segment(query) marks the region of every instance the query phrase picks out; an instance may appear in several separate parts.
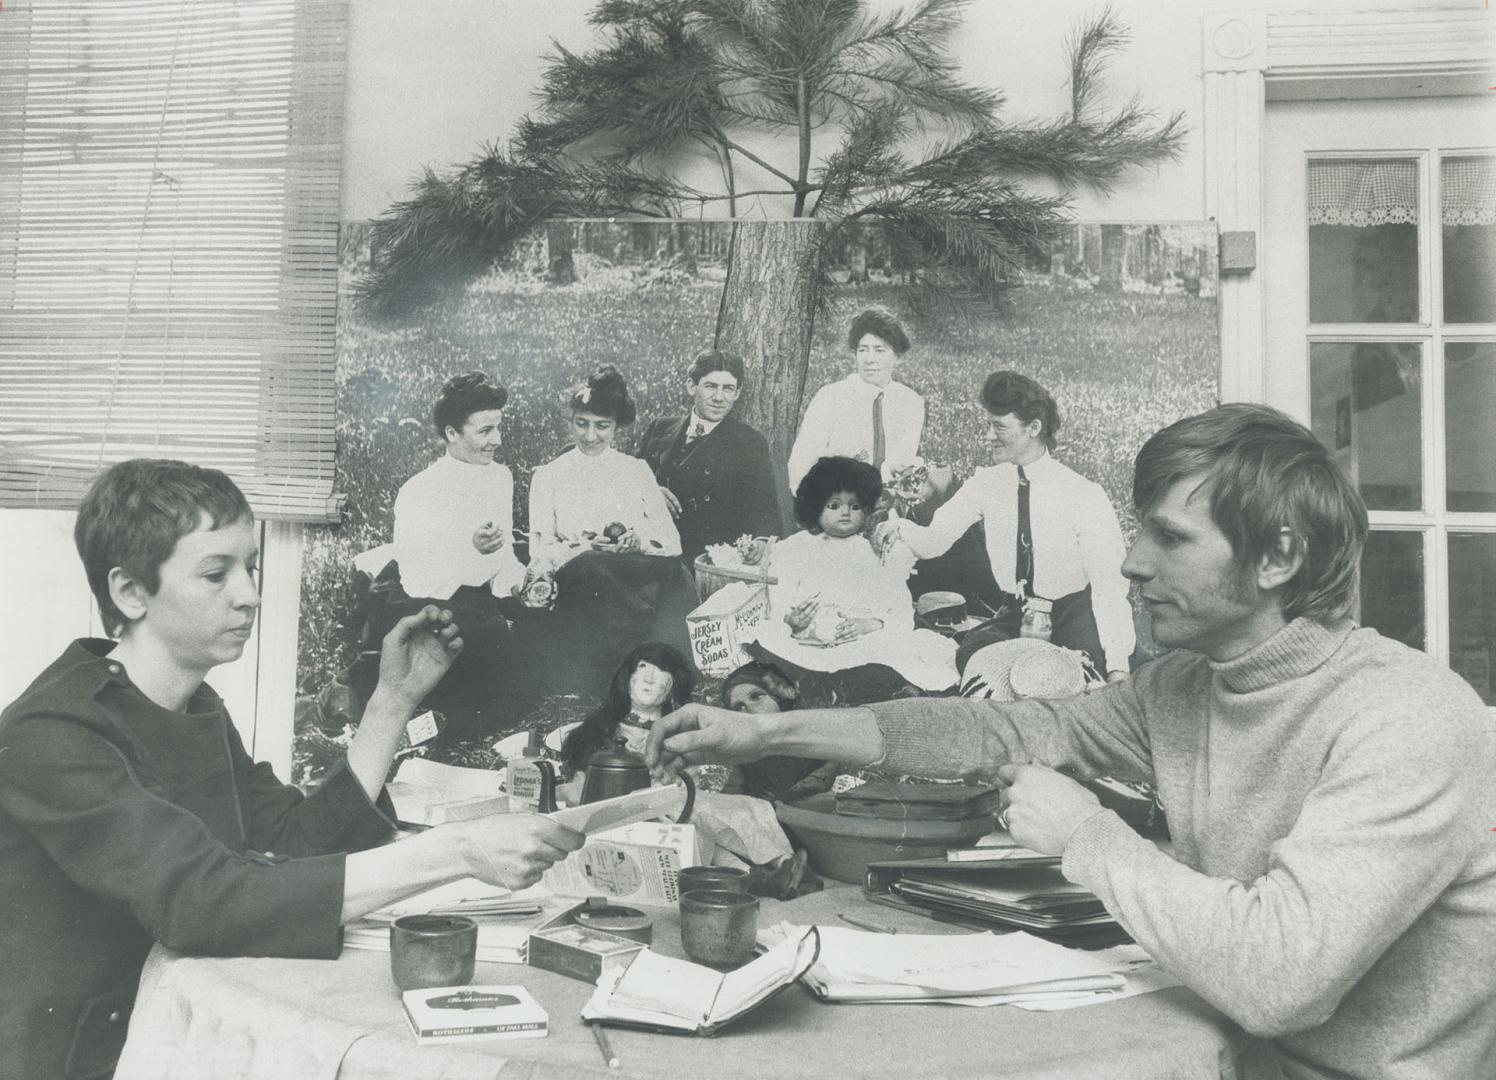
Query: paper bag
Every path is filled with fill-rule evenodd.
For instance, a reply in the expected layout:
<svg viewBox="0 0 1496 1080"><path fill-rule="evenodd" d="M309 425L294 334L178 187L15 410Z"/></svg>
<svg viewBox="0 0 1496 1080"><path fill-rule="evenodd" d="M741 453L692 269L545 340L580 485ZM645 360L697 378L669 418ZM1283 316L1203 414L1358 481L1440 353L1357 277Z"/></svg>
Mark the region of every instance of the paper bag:
<svg viewBox="0 0 1496 1080"><path fill-rule="evenodd" d="M755 630L768 619L770 612L768 591L765 585L751 586L742 582L735 582L715 592L686 617L694 664L703 674L721 678L750 659L742 646L755 637Z"/></svg>

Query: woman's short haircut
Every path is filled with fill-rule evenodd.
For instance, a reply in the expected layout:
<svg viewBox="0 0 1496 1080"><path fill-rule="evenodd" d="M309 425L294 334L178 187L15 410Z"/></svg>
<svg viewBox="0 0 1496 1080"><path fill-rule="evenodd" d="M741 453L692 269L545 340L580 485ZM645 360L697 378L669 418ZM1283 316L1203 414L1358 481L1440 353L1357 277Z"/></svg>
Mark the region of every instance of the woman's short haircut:
<svg viewBox="0 0 1496 1080"><path fill-rule="evenodd" d="M1052 395L1034 380L1016 371L1004 370L991 373L985 380L980 395L983 406L992 416L1014 415L1024 426L1038 419L1041 423L1041 437L1051 450L1056 447L1056 434L1061 424L1060 412Z"/></svg>
<svg viewBox="0 0 1496 1080"><path fill-rule="evenodd" d="M614 420L619 427L626 427L633 423L636 417L636 408L622 374L613 365L602 365L592 372L587 378L585 383L571 389L569 403L572 412L587 412Z"/></svg>
<svg viewBox="0 0 1496 1080"><path fill-rule="evenodd" d="M875 306L860 311L852 320L847 339L849 349L855 352L863 336L867 334L873 334L887 343L897 355L901 355L909 350L911 342L904 328L896 316L886 308Z"/></svg>
<svg viewBox="0 0 1496 1080"><path fill-rule="evenodd" d="M793 680L780 668L771 662L754 660L746 663L733 670L725 679L720 689L720 702L723 707L731 707L731 690L739 685L752 685L765 691L777 702L781 711L789 711L795 708L799 700L799 692Z"/></svg>
<svg viewBox="0 0 1496 1080"><path fill-rule="evenodd" d="M1282 590L1282 613L1289 621L1302 615L1326 624L1353 612L1359 589L1359 562L1369 526L1364 501L1349 477L1308 429L1276 409L1257 404L1233 403L1178 421L1154 434L1137 454L1132 495L1137 514L1144 516L1177 481L1190 480L1209 490L1211 518L1229 540L1239 565L1249 567L1278 545L1281 530L1287 529L1304 564Z"/></svg>
<svg viewBox="0 0 1496 1080"><path fill-rule="evenodd" d="M439 435L445 439L448 426L460 432L471 415L476 412L505 408L509 395L506 387L483 372L472 372L451 377L443 386L433 409L433 421Z"/></svg>
<svg viewBox="0 0 1496 1080"><path fill-rule="evenodd" d="M160 586L160 567L170 558L180 538L198 529L205 519L213 530L254 516L242 492L224 472L176 460L137 458L109 467L94 480L78 508L73 537L107 634L117 636L128 621L110 598L109 572L117 566L153 595Z"/></svg>
<svg viewBox="0 0 1496 1080"><path fill-rule="evenodd" d="M693 386L708 374L719 371L731 374L737 381L740 387L744 380L743 360L732 354L712 349L703 351L696 356L688 370L688 380Z"/></svg>
<svg viewBox="0 0 1496 1080"><path fill-rule="evenodd" d="M842 456L831 456L818 459L810 468L800 482L794 495L794 510L796 518L803 527L814 534L821 531L819 520L829 498L835 493L844 491L853 493L867 512L872 511L882 491L882 482L878 469L868 463Z"/></svg>

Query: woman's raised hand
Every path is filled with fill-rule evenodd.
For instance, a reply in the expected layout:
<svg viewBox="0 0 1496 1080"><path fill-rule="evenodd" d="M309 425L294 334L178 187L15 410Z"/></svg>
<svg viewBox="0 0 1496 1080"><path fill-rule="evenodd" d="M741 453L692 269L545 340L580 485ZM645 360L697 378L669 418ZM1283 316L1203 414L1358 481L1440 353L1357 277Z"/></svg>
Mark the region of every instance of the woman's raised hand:
<svg viewBox="0 0 1496 1080"><path fill-rule="evenodd" d="M384 638L381 649L378 688L396 697L413 711L439 681L462 651L463 641L451 611L428 604L419 611L400 620Z"/></svg>

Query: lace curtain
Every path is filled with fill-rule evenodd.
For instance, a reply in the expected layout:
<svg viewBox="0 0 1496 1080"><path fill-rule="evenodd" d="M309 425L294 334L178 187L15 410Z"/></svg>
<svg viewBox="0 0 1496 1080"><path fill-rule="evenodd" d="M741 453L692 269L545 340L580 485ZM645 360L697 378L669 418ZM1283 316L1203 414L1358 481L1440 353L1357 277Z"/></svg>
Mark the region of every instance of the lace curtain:
<svg viewBox="0 0 1496 1080"><path fill-rule="evenodd" d="M1356 160L1321 160L1309 162L1308 187L1308 219L1310 225L1343 225L1365 227L1388 224L1418 224L1418 166L1413 160L1360 161ZM1496 225L1496 157L1450 157L1442 160L1441 223L1448 226Z"/></svg>

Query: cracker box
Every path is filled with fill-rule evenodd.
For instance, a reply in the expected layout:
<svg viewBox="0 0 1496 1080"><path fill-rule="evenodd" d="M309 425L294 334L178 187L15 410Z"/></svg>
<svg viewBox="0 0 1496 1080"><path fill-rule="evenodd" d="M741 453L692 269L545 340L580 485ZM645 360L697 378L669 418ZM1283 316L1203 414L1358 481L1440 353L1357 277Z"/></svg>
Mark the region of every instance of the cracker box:
<svg viewBox="0 0 1496 1080"><path fill-rule="evenodd" d="M686 617L694 664L699 671L712 677L722 677L750 659L742 647L754 637L754 631L771 615L767 586L734 582L712 594Z"/></svg>

